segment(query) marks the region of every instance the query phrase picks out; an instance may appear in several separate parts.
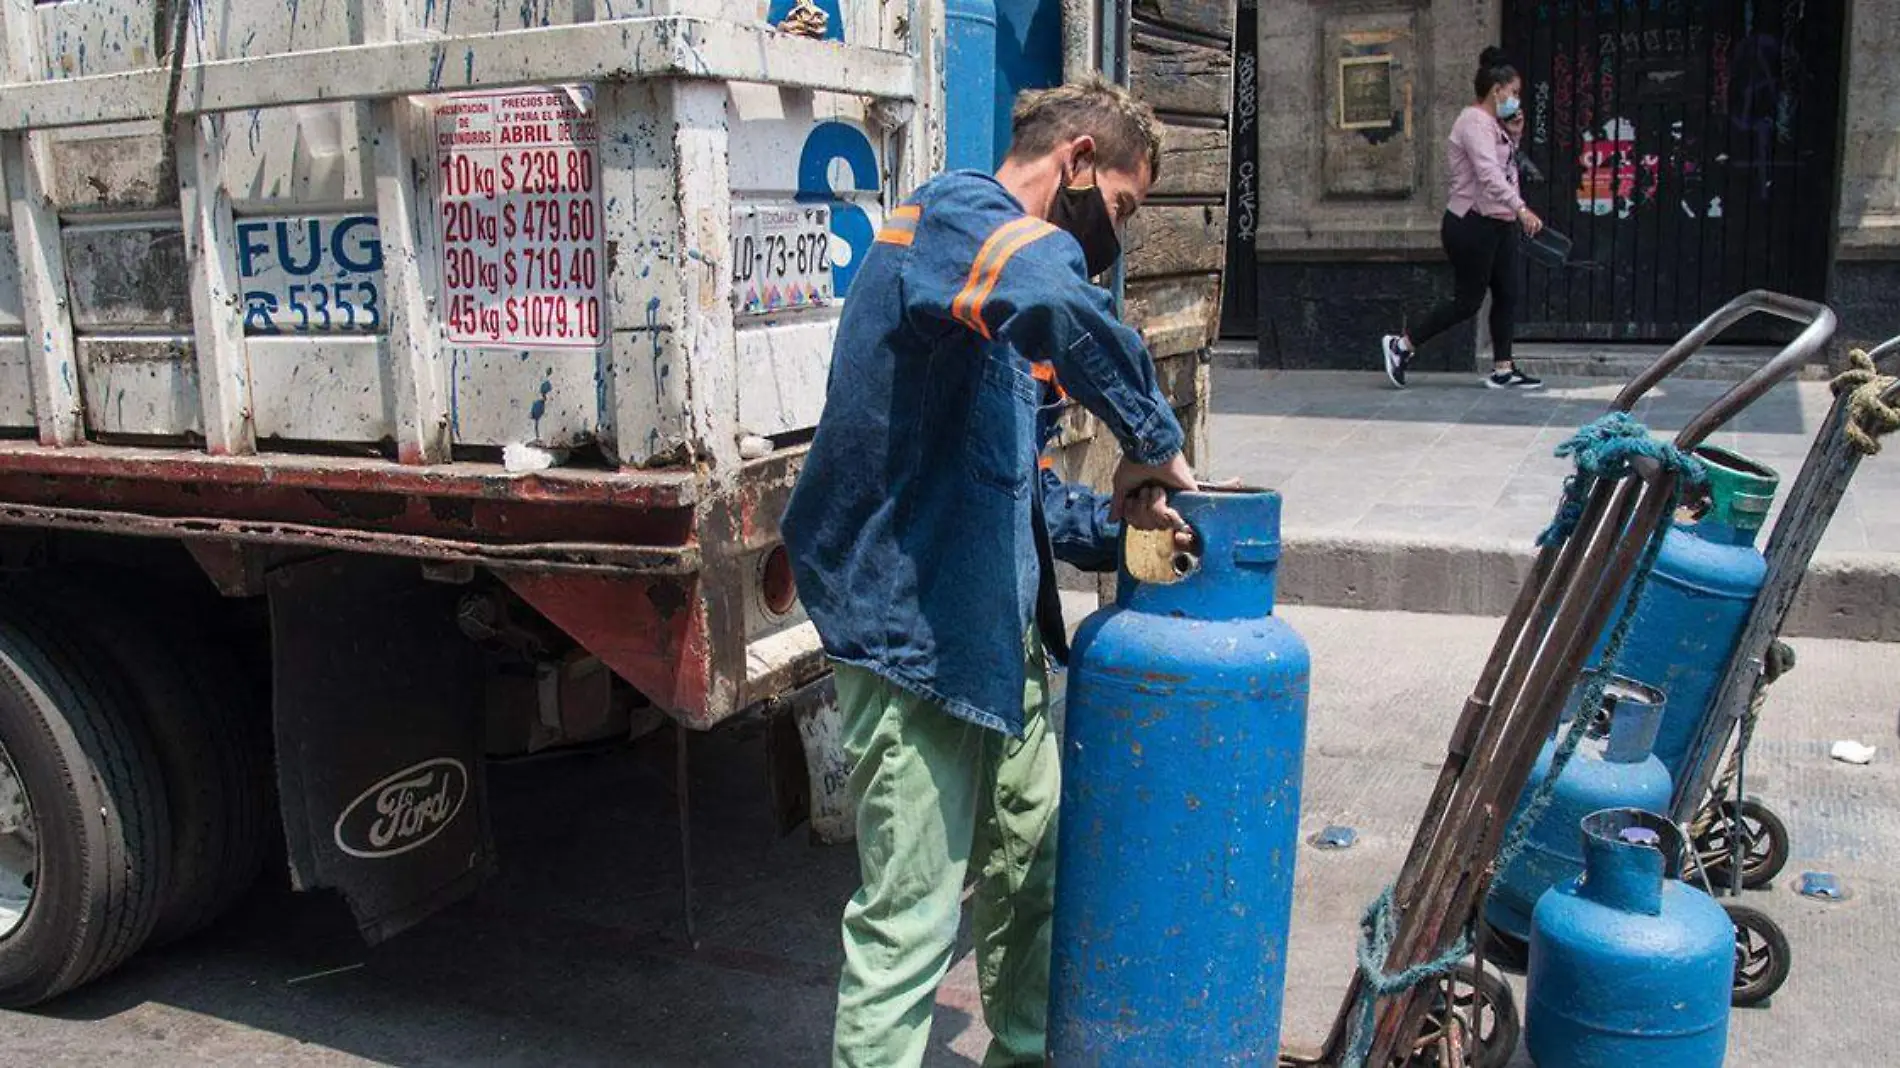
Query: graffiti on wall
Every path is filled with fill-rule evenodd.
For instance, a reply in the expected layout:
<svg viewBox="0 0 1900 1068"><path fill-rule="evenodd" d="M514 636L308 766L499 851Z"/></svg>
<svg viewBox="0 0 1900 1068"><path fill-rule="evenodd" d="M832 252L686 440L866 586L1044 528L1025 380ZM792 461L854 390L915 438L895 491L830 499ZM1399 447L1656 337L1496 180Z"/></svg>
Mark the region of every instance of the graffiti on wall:
<svg viewBox="0 0 1900 1068"><path fill-rule="evenodd" d="M1237 57L1235 67L1236 86L1233 141L1236 156L1241 157L1236 165L1234 234L1239 240L1249 242L1254 239L1257 222L1258 184L1256 162L1240 146L1254 144L1258 111L1257 68L1257 53L1243 50Z"/></svg>
<svg viewBox="0 0 1900 1068"><path fill-rule="evenodd" d="M1764 201L1771 195L1775 174L1801 165L1791 150L1799 132L1801 87L1807 76L1798 41L1806 0L1782 0L1775 34L1756 27L1752 4L1736 34L1691 21L1678 26L1579 33L1575 45L1551 54L1548 77L1534 80L1527 90L1530 144L1577 163L1576 201L1580 210L1599 217L1627 220L1657 201L1659 188L1687 219L1724 217L1718 174L1747 173L1749 194ZM1629 9L1629 0L1556 1L1538 6L1539 20L1575 11L1581 14ZM1642 0L1649 11L1666 6L1671 13L1704 12L1708 4L1673 0ZM1716 153L1705 158L1700 141L1706 132ZM1709 116L1685 127L1681 114ZM1682 111L1651 108L1651 104L1682 107Z"/></svg>
<svg viewBox="0 0 1900 1068"><path fill-rule="evenodd" d="M1640 154L1637 145L1636 125L1624 118L1610 118L1596 131L1583 134L1579 156L1581 175L1577 195L1578 209L1594 215L1605 216L1614 213L1618 218L1627 219L1639 208L1653 201L1658 183L1659 157L1654 153Z"/></svg>

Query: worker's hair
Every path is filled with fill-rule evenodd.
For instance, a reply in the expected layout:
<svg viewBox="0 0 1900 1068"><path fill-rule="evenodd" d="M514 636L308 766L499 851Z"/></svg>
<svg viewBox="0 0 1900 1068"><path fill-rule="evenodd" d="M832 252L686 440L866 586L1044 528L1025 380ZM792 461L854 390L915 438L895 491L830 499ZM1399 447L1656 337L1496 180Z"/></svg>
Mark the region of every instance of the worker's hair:
<svg viewBox="0 0 1900 1068"><path fill-rule="evenodd" d="M1081 81L1045 89L1025 90L1018 95L1012 112L1012 143L1008 156L1021 160L1040 158L1072 139L1085 135L1094 138L1096 164L1104 169L1135 172L1142 161L1148 163L1150 182L1159 177L1161 149L1158 122L1152 108L1134 98L1127 90L1094 74Z"/></svg>

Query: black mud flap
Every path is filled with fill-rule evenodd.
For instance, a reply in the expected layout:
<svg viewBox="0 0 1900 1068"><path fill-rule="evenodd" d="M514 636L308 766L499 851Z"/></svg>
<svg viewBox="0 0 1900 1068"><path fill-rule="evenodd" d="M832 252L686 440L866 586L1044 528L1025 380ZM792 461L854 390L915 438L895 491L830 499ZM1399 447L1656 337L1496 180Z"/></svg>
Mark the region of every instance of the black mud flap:
<svg viewBox="0 0 1900 1068"><path fill-rule="evenodd" d="M274 654L274 702L279 786L293 880L298 890L326 887L341 890L369 942L386 939L472 892L493 869L481 744L481 653L455 626L458 588L423 581L416 562L337 555L272 571L268 581Z"/></svg>

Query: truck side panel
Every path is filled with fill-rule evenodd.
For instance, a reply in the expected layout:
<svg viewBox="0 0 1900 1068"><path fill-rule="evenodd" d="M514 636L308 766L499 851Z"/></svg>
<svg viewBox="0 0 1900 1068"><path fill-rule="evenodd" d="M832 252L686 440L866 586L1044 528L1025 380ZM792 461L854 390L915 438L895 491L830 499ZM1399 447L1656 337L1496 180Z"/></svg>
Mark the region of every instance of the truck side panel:
<svg viewBox="0 0 1900 1068"><path fill-rule="evenodd" d="M251 433L265 443L372 444L402 437L386 320L387 299L370 147L375 130L371 104L344 102L227 113L203 121L206 151L237 228L236 264L245 299L243 355ZM835 308L759 307L738 314L736 341L724 360L697 354L690 368L665 355L651 297L629 299L655 271L678 271L676 255L728 259L669 229L664 216L611 195L604 204L612 342L605 350L442 346L438 357L452 445L491 449L516 442L559 449L602 445L612 460L641 467L705 453L708 434L777 437L809 431L819 413ZM45 146L50 199L60 215L75 329L76 369L87 435L102 440L188 439L206 433L184 242L179 229L179 174L155 121L31 134L27 143ZM727 91L732 211L812 203L830 210L841 286L880 221L891 171L884 130L869 121L864 98L733 83ZM338 47L394 34L410 38L493 32L647 14L651 5L577 0L567 3L411 5L413 23L388 32L336 5L214 5L188 29L186 59L191 62ZM141 69L164 60L171 26L157 25L167 7L144 0L32 7L41 76L61 79ZM827 1L829 39L907 48L905 14L869 0ZM708 389L727 394L717 427L677 411L677 396ZM608 139L658 139L661 154L674 148L638 107ZM22 390L0 387L0 428L32 426ZM18 330L17 281L0 272L0 338ZM25 349L0 339L0 374L16 384ZM690 4L716 17L757 19L752 4Z"/></svg>

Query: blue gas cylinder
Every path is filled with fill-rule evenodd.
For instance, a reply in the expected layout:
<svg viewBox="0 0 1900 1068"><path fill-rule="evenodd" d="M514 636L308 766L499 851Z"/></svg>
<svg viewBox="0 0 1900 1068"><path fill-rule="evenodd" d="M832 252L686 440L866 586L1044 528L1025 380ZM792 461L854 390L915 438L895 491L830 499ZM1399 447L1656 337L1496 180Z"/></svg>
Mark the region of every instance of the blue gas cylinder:
<svg viewBox="0 0 1900 1068"><path fill-rule="evenodd" d="M1632 680L1613 677L1605 682L1603 708L1610 720L1606 736L1585 736L1558 778L1548 805L1528 833L1522 849L1494 881L1486 902L1485 919L1493 928L1520 941L1529 940L1533 908L1548 888L1570 881L1583 872L1584 858L1576 830L1581 820L1592 813L1615 807L1667 812L1672 792L1671 777L1651 750L1665 705L1663 694ZM1576 686L1554 737L1545 743L1512 818L1515 822L1549 772L1558 740L1566 733L1592 680L1588 676Z"/></svg>
<svg viewBox="0 0 1900 1068"><path fill-rule="evenodd" d="M1724 1061L1735 955L1735 930L1725 911L1705 893L1673 877L1682 846L1678 831L1662 816L1627 808L1591 814L1581 824L1585 857L1585 875L1545 893L1534 912L1527 984L1526 1036L1530 1057L1541 1068L1718 1068Z"/></svg>
<svg viewBox="0 0 1900 1068"><path fill-rule="evenodd" d="M997 162L995 151L995 99L997 92L997 11L994 0L947 0L945 8L946 162L949 169L992 170Z"/></svg>
<svg viewBox="0 0 1900 1068"><path fill-rule="evenodd" d="M1276 1060L1294 879L1308 694L1309 654L1303 640L1273 613L1282 498L1269 491L1177 493L1172 503L1198 534L1198 551L1174 556L1174 581L1137 581L1124 565L1116 602L1082 624L1071 661L1064 747L1049 1037L1051 1058L1057 1065L1271 1065Z"/></svg>
<svg viewBox="0 0 1900 1068"><path fill-rule="evenodd" d="M996 0L997 43L996 48L997 83L994 98L994 157L1000 162L1011 142L1013 105L1018 94L1024 90L1050 87L1063 83L1062 26L1062 4L1056 0Z"/></svg>
<svg viewBox="0 0 1900 1068"><path fill-rule="evenodd" d="M1673 778L1682 775L1688 750L1709 707L1765 579L1766 563L1755 543L1774 498L1779 476L1771 469L1732 451L1704 445L1695 451L1709 472L1707 509L1695 520L1677 522L1668 532L1638 606L1628 640L1613 670L1619 675L1640 679L1668 695L1668 709L1659 728L1655 751Z"/></svg>

